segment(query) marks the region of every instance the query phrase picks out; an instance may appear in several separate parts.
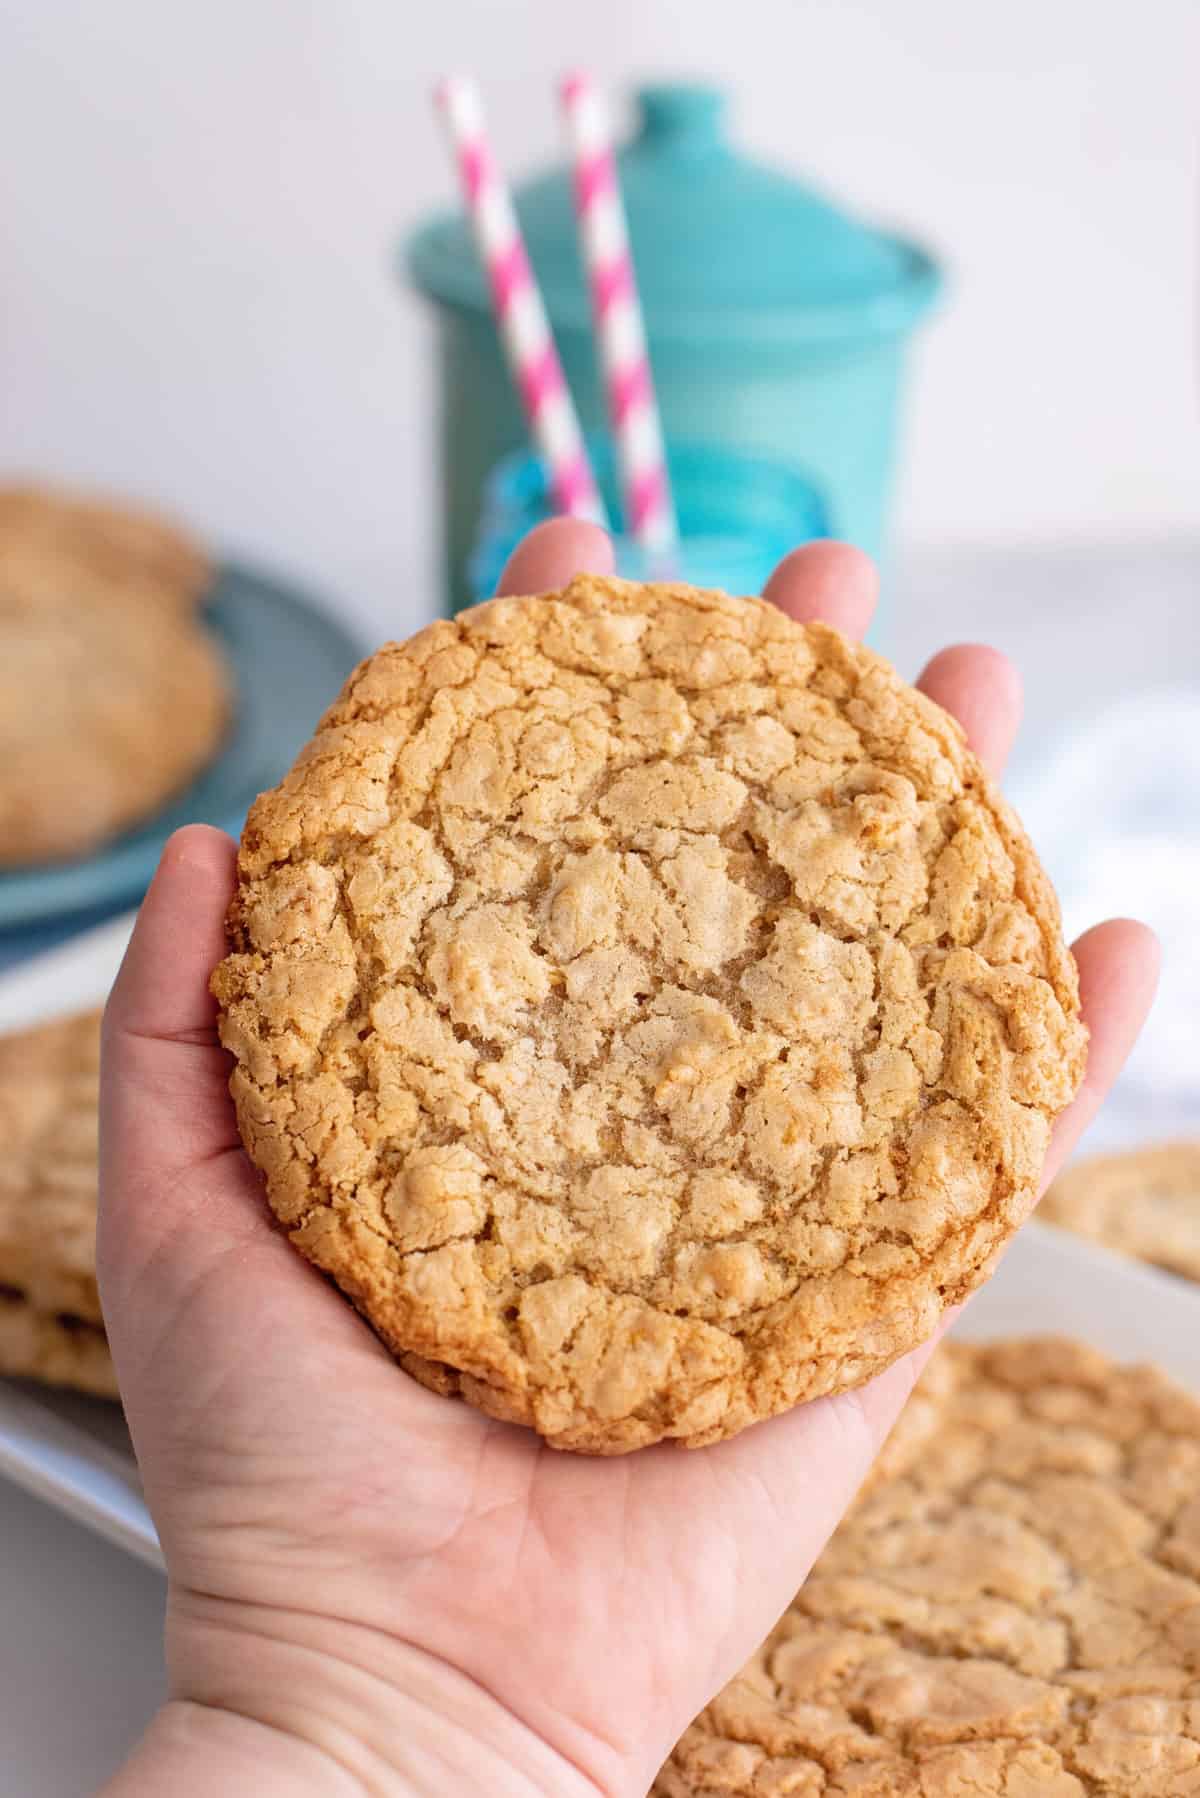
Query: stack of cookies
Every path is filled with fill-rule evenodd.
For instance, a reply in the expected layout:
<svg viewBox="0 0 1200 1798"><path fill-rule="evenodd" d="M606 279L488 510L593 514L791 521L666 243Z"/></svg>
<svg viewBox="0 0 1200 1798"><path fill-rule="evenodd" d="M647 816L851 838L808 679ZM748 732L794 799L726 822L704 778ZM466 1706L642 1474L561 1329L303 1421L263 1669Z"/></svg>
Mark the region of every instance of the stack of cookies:
<svg viewBox="0 0 1200 1798"><path fill-rule="evenodd" d="M0 1038L0 1328L0 1373L33 1378L115 1398L115 1378L106 1342L97 1290L95 1257L100 1016L93 1011Z"/></svg>
<svg viewBox="0 0 1200 1798"><path fill-rule="evenodd" d="M229 688L219 652L197 619L197 603L209 584L212 570L202 551L174 526L116 503L83 500L32 487L0 488L0 869L81 856L152 814L191 780L216 752L229 717Z"/></svg>

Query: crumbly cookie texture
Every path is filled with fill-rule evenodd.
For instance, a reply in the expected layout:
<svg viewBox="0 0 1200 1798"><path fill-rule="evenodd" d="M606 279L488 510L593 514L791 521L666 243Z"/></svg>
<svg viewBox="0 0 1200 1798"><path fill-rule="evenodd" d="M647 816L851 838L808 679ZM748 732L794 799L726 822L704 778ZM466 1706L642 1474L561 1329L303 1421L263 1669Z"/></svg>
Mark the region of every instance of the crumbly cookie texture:
<svg viewBox="0 0 1200 1798"><path fill-rule="evenodd" d="M1083 1344L1048 1339L940 1349L888 1446L889 1466L859 1499L766 1643L684 1734L653 1786L654 1798L1097 1798L1184 1798L1200 1788L1200 1406L1152 1369L1115 1366Z"/></svg>
<svg viewBox="0 0 1200 1798"><path fill-rule="evenodd" d="M33 1377L115 1398L117 1387L106 1341L96 1282L97 1116L100 1014L91 1012L0 1038L0 1222L0 1373Z"/></svg>
<svg viewBox="0 0 1200 1798"><path fill-rule="evenodd" d="M218 647L190 616L169 607L95 598L85 605L35 596L7 585L0 566L0 868L82 854L154 812L189 782L217 750L230 713L227 679Z"/></svg>
<svg viewBox="0 0 1200 1798"><path fill-rule="evenodd" d="M1175 1142L1086 1159L1069 1167L1049 1188L1044 1200L1046 1220L1095 1240L1119 1252L1200 1281L1200 1140Z"/></svg>
<svg viewBox="0 0 1200 1798"><path fill-rule="evenodd" d="M300 1251L332 1275L412 1373L564 1448L617 1453L669 1436L699 1446L807 1398L862 1382L930 1332L943 1308L969 1293L1032 1204L1051 1119L1076 1091L1084 1053L1074 966L1061 940L1056 902L1024 836L949 719L872 654L823 627L800 627L758 600L583 576L558 595L492 602L382 650L358 669L281 786L258 799L245 826L229 926L233 952L213 976L242 1134L276 1213Z"/></svg>
<svg viewBox="0 0 1200 1798"><path fill-rule="evenodd" d="M110 598L153 598L180 608L190 608L211 584L214 570L206 551L185 530L158 515L124 501L80 495L30 483L0 486L0 584L22 591L26 597L77 602L98 593Z"/></svg>

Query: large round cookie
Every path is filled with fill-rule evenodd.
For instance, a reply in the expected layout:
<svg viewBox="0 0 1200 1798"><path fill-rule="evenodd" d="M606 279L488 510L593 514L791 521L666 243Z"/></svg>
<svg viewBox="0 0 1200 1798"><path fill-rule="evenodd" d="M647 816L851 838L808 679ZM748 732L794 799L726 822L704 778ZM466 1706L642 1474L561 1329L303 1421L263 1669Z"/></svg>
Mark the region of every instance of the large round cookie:
<svg viewBox="0 0 1200 1798"><path fill-rule="evenodd" d="M1045 1197L1045 1220L1100 1242L1110 1248L1200 1282L1200 1140L1166 1143L1084 1159L1068 1168L1049 1188Z"/></svg>
<svg viewBox="0 0 1200 1798"><path fill-rule="evenodd" d="M1115 1365L1081 1343L1034 1339L940 1349L895 1430L877 1475L852 1509L767 1641L687 1730L652 1787L653 1798L1135 1798L1183 1798L1200 1790L1197 1696L1200 1679L1200 1405L1151 1368Z"/></svg>
<svg viewBox="0 0 1200 1798"><path fill-rule="evenodd" d="M191 618L166 607L95 600L73 608L63 602L45 603L6 588L0 579L0 868L82 854L158 809L210 759L222 736L228 716L227 682L217 648Z"/></svg>
<svg viewBox="0 0 1200 1798"><path fill-rule="evenodd" d="M493 602L383 650L359 668L284 782L251 809L229 923L233 952L214 975L241 1129L275 1212L303 1253L333 1276L413 1373L499 1417L531 1423L558 1447L617 1453L666 1437L708 1443L804 1399L859 1383L929 1334L945 1306L966 1296L1032 1203L1051 1120L1077 1089L1084 1053L1074 966L1061 941L1056 903L1025 838L950 721L875 656L822 627L801 628L758 600L581 577L560 595Z"/></svg>

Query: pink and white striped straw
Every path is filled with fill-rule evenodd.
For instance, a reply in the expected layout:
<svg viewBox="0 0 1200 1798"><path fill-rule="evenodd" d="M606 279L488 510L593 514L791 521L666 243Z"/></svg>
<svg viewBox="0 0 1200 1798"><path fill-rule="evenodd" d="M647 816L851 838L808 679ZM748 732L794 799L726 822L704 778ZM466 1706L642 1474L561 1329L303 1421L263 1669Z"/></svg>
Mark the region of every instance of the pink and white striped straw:
<svg viewBox="0 0 1200 1798"><path fill-rule="evenodd" d="M606 106L601 94L586 74L574 73L562 83L561 95L573 152L575 204L581 247L590 289L594 324L620 470L627 528L645 549L667 558L679 541L660 421Z"/></svg>
<svg viewBox="0 0 1200 1798"><path fill-rule="evenodd" d="M534 441L549 471L555 502L561 512L605 524L604 511L537 285L528 258L507 184L499 171L488 140L481 99L476 83L467 77L449 77L440 84L436 96L457 161L467 211L490 286L497 326Z"/></svg>

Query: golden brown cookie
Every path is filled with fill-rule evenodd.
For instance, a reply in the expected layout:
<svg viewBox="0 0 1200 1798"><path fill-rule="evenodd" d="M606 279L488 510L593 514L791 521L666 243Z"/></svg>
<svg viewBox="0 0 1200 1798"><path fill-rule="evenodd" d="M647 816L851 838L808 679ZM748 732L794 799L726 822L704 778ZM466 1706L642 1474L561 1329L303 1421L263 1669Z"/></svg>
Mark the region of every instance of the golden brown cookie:
<svg viewBox="0 0 1200 1798"><path fill-rule="evenodd" d="M0 1265L0 1373L32 1377L116 1397L116 1383L105 1337L96 1283L97 1115L100 1016L91 1012L0 1038Z"/></svg>
<svg viewBox="0 0 1200 1798"><path fill-rule="evenodd" d="M242 1134L292 1242L334 1278L416 1376L570 1449L618 1453L668 1436L701 1445L812 1396L860 1383L928 1334L945 1306L966 1296L1032 1204L1051 1120L1076 1090L1084 1053L1074 966L1061 941L1057 905L1024 835L948 718L871 653L754 600L581 576L563 594L493 602L383 650L359 668L282 785L256 802L242 840L229 956L214 976Z"/></svg>
<svg viewBox="0 0 1200 1798"><path fill-rule="evenodd" d="M0 868L80 855L153 813L188 783L218 748L229 714L227 679L217 646L191 618L172 608L96 599L74 607L30 598L4 586L0 574Z"/></svg>
<svg viewBox="0 0 1200 1798"><path fill-rule="evenodd" d="M686 1731L652 1788L655 1798L1154 1798L1200 1793L1200 1406L1152 1369L1116 1366L1082 1344L1050 1339L940 1349L889 1444L890 1467L860 1497L766 1643Z"/></svg>
<svg viewBox="0 0 1200 1798"><path fill-rule="evenodd" d="M94 596L113 598L153 598L179 608L191 608L210 586L214 571L208 555L186 531L156 514L114 499L86 497L32 484L0 486L0 584L29 598L78 604Z"/></svg>
<svg viewBox="0 0 1200 1798"><path fill-rule="evenodd" d="M1200 1141L1181 1141L1085 1159L1070 1166L1047 1190L1042 1214L1047 1221L1099 1242L1116 1251L1200 1281Z"/></svg>

